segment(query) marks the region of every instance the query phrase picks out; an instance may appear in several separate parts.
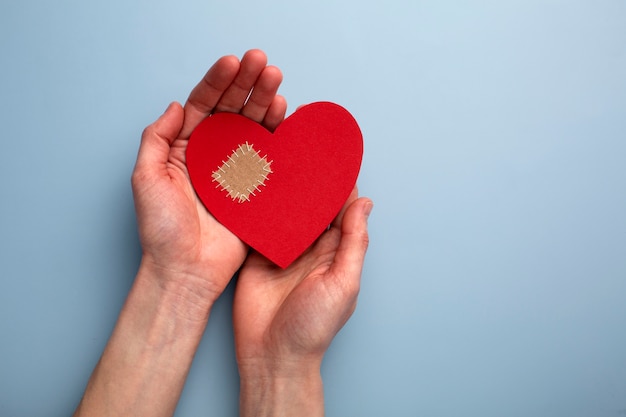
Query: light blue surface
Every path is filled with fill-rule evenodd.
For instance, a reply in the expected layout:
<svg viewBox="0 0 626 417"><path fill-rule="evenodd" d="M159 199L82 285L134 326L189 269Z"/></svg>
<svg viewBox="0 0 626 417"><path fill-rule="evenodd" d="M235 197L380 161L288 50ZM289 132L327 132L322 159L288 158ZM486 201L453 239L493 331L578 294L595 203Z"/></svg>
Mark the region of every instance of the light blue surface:
<svg viewBox="0 0 626 417"><path fill-rule="evenodd" d="M187 1L38 1L4 1L0 6L0 136L2 140L0 178L0 417L70 415L104 346L136 270L140 258L129 180L141 131L173 100L183 100L211 63L221 55L262 47L286 75L282 90L293 111L298 104L319 100L336 101L351 110L363 128L366 151L359 186L377 204L371 218L371 241L358 310L330 348L323 367L328 416L618 417L626 414L626 6L623 1L344 1L295 2L274 0L225 2ZM238 378L234 358L230 315L231 287L215 307L176 416L237 415Z"/></svg>

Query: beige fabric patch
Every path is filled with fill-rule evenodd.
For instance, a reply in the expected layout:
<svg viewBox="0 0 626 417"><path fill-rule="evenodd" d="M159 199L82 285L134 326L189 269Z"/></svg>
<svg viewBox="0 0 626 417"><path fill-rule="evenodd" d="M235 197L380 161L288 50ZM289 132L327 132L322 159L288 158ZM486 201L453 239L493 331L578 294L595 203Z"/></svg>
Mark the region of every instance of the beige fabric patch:
<svg viewBox="0 0 626 417"><path fill-rule="evenodd" d="M224 191L228 197L240 203L250 201L250 197L261 191L260 187L264 187L270 173L272 173L271 166L272 161L267 161L267 155L260 157L259 151L254 149L254 145L246 143L240 144L233 152L212 174L213 182L217 183L216 188L221 187L221 191Z"/></svg>

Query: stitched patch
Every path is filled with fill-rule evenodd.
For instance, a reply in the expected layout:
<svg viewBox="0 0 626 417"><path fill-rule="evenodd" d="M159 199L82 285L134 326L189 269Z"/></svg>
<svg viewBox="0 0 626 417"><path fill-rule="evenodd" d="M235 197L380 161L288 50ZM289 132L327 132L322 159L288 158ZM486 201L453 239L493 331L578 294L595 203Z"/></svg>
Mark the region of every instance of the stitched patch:
<svg viewBox="0 0 626 417"><path fill-rule="evenodd" d="M261 187L265 187L269 178L269 174L273 173L271 166L272 161L267 161L267 155L261 157L258 150L254 150L254 145L247 142L244 144L240 144L232 153L212 174L213 182L216 182L216 188L220 188L229 197L234 201L241 203L248 201L259 192L261 192Z"/></svg>

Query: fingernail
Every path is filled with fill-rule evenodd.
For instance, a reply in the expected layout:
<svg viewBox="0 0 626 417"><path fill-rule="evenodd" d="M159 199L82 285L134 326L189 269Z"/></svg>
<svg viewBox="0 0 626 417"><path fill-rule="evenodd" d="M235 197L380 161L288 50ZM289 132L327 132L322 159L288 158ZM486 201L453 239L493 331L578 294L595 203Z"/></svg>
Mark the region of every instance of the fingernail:
<svg viewBox="0 0 626 417"><path fill-rule="evenodd" d="M363 210L366 217L370 217L369 216L373 208L373 202L369 201L364 206Z"/></svg>
<svg viewBox="0 0 626 417"><path fill-rule="evenodd" d="M166 114L174 104L174 102L170 102L172 103L169 103L167 107L163 113L164 114Z"/></svg>

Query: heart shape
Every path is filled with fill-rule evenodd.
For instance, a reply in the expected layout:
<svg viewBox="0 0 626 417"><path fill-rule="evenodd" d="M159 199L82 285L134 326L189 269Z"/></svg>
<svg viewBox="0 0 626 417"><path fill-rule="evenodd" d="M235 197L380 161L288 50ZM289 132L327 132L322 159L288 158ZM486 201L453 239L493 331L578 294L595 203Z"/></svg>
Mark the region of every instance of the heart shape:
<svg viewBox="0 0 626 417"><path fill-rule="evenodd" d="M302 107L283 121L273 133L246 117L232 113L216 113L202 121L191 134L186 151L186 162L192 185L203 204L215 218L243 241L282 268L286 268L321 235L339 212L353 189L360 169L363 150L362 134L355 120L345 108L331 102L316 102Z"/></svg>

